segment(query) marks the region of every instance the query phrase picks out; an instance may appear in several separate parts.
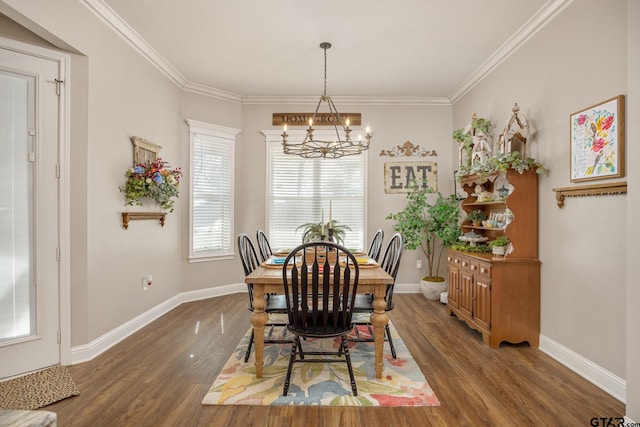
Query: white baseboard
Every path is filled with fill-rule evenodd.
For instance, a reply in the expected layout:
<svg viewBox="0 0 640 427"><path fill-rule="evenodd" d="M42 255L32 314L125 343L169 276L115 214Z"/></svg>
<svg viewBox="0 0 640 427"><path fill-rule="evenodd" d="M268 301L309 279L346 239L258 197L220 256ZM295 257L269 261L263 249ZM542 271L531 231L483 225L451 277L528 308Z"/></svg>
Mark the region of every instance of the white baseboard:
<svg viewBox="0 0 640 427"><path fill-rule="evenodd" d="M227 285L194 291L184 292L173 297L96 339L88 344L74 347L71 350L71 365L77 364L91 360L140 329L173 309L183 303L193 301L226 295L235 293L246 292L246 284L242 283Z"/></svg>
<svg viewBox="0 0 640 427"><path fill-rule="evenodd" d="M548 355L591 382L623 403L626 403L626 381L589 360L577 353L553 340L541 334L539 349Z"/></svg>

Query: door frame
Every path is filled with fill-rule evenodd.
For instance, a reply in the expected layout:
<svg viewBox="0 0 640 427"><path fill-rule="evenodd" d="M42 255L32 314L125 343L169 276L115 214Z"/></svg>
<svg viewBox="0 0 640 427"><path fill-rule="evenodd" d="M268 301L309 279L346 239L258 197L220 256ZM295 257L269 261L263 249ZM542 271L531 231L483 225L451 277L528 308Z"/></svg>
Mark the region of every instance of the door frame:
<svg viewBox="0 0 640 427"><path fill-rule="evenodd" d="M57 62L59 73L59 78L64 81L60 86L60 94L58 98L58 157L57 162L59 166L58 193L58 220L59 252L58 273L59 298L58 303L60 339L60 364L69 365L72 361L71 357L70 290L70 169L70 104L69 100L70 90L70 56L62 52L6 38L0 36L0 47L9 50L26 55L38 57ZM52 81L52 90L55 90L55 85Z"/></svg>

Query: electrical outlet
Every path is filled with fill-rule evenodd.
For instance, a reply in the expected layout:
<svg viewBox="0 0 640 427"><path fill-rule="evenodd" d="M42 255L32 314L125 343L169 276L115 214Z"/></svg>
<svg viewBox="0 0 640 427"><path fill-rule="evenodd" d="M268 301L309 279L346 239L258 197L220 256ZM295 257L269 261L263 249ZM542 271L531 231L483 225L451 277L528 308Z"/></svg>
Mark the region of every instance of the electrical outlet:
<svg viewBox="0 0 640 427"><path fill-rule="evenodd" d="M417 260L416 264L416 268L419 269L423 268L422 267L422 260Z"/></svg>
<svg viewBox="0 0 640 427"><path fill-rule="evenodd" d="M145 291L149 289L151 287L152 283L152 276L150 275L147 276L142 278L142 289Z"/></svg>

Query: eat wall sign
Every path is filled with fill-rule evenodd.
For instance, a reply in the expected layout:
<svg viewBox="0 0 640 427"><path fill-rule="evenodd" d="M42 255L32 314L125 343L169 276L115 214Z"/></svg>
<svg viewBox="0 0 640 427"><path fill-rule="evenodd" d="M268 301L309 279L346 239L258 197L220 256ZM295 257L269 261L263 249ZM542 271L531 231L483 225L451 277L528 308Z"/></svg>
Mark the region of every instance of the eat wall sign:
<svg viewBox="0 0 640 427"><path fill-rule="evenodd" d="M413 181L418 180L423 186L427 186L437 193L437 164L434 162L384 162L384 185L385 193L407 193L412 191L411 186Z"/></svg>

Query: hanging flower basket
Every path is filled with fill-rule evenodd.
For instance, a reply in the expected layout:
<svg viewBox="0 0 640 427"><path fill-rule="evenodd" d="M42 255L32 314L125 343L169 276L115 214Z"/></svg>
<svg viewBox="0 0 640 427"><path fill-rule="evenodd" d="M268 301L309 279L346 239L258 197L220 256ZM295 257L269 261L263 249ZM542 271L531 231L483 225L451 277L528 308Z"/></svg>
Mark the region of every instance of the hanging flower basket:
<svg viewBox="0 0 640 427"><path fill-rule="evenodd" d="M142 205L141 198L147 198L155 201L159 203L163 209L169 212L173 211L174 202L173 198L179 196L179 181L183 174L179 168L171 170L168 163L159 158L156 161L138 164L128 170L125 174L127 180L125 184L119 187L120 191L125 194L125 205Z"/></svg>

